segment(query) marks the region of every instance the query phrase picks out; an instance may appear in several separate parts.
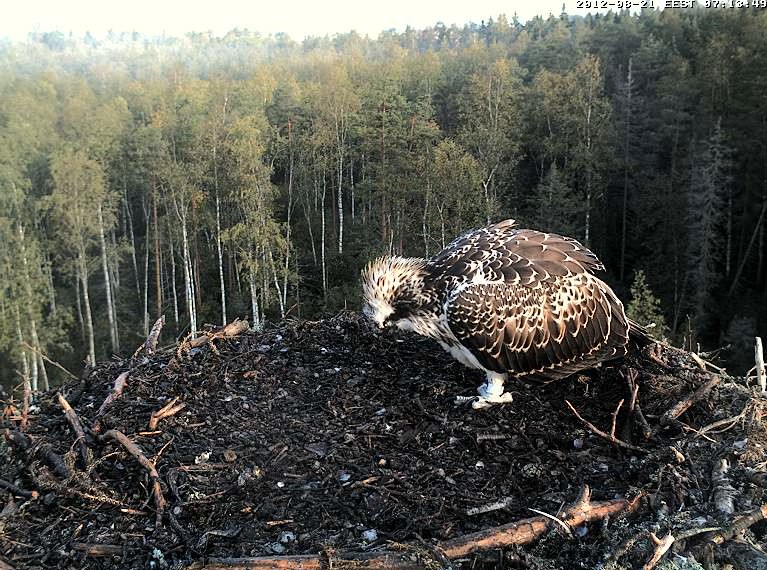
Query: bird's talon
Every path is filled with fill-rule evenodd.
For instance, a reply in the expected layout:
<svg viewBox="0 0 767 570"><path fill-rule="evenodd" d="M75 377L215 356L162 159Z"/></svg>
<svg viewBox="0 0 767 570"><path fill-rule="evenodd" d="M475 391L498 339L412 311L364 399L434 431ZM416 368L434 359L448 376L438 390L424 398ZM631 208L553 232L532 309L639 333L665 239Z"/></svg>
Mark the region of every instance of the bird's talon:
<svg viewBox="0 0 767 570"><path fill-rule="evenodd" d="M511 393L506 392L499 395L484 397L478 397L472 404L472 409L483 409L498 404L510 403L514 400Z"/></svg>

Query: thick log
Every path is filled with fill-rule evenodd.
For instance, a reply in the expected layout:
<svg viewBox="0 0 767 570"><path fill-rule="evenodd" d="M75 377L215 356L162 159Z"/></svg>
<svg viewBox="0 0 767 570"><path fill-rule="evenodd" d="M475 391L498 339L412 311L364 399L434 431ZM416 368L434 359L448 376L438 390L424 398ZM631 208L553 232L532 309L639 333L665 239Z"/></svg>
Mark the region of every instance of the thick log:
<svg viewBox="0 0 767 570"><path fill-rule="evenodd" d="M143 349L148 356L155 354L161 332L165 322L165 315L161 315L154 323L147 337L146 341L137 348L132 357L132 358L136 358Z"/></svg>

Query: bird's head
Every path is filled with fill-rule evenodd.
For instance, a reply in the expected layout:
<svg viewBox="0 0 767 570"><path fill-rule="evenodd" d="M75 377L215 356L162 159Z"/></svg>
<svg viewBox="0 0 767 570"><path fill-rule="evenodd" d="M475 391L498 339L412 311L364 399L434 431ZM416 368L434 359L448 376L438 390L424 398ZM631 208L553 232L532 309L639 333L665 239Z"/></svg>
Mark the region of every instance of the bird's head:
<svg viewBox="0 0 767 570"><path fill-rule="evenodd" d="M381 328L390 324L401 324L413 314L420 306L420 299L423 288L423 279L426 272L426 261L421 258L405 258L394 256L380 257L372 262L362 271L363 305L363 313Z"/></svg>

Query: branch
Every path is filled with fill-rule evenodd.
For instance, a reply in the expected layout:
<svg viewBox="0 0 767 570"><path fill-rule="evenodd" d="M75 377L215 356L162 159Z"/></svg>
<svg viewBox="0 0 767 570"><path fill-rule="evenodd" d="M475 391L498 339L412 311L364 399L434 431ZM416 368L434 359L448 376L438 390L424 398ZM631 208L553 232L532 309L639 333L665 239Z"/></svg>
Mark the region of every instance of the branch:
<svg viewBox="0 0 767 570"><path fill-rule="evenodd" d="M663 539L658 539L656 535L650 532L650 537L652 541L656 546L654 553L648 562L643 566L642 570L652 570L671 547L675 540L674 536L670 533L666 535Z"/></svg>
<svg viewBox="0 0 767 570"><path fill-rule="evenodd" d="M156 429L161 419L172 416L182 410L186 407L186 403L176 404L178 397L174 397L169 403L159 410L152 412L148 427L151 432Z"/></svg>
<svg viewBox="0 0 767 570"><path fill-rule="evenodd" d="M591 431L596 435L616 445L633 451L645 453L646 450L628 443L616 438L614 435L609 435L598 428L588 421L583 418L567 399L565 402L570 409L579 420Z"/></svg>
<svg viewBox="0 0 767 570"><path fill-rule="evenodd" d="M707 396L711 389L720 383L721 377L717 376L702 385L687 397L680 401L674 406L663 414L659 420L660 426L665 426L670 424L685 412L694 404ZM657 433L659 428L655 428L654 433Z"/></svg>
<svg viewBox="0 0 767 570"><path fill-rule="evenodd" d="M86 469L89 463L88 449L84 431L81 423L76 413L63 395L59 392L57 396L60 405L64 411L66 417L76 437L76 442L78 445L83 464Z"/></svg>
<svg viewBox="0 0 767 570"><path fill-rule="evenodd" d="M68 479L70 475L69 470L65 464L63 458L55 452L50 444L45 444L36 448L33 445L33 440L27 435L19 431L6 429L5 432L5 437L7 441L23 452L30 453L39 454L60 478L64 479Z"/></svg>
<svg viewBox="0 0 767 570"><path fill-rule="evenodd" d="M132 356L132 358L136 358L143 349L149 356L153 355L156 351L157 346L162 329L165 323L165 315L161 315L154 323L144 343L138 347Z"/></svg>
<svg viewBox="0 0 767 570"><path fill-rule="evenodd" d="M97 412L92 424L91 430L95 433L99 433L101 429L99 418L103 415L112 403L121 396L129 378L130 372L127 371L120 374L116 379L112 390L102 404Z"/></svg>
<svg viewBox="0 0 767 570"><path fill-rule="evenodd" d="M212 559L207 562L194 562L186 570L263 570L270 569L293 570L319 570L335 565L343 566L345 562L356 568L374 568L385 570L424 569L424 560L418 560L417 553L430 554L413 549L401 551L384 551L364 553L342 553L331 556L324 554L224 559ZM545 516L537 516L470 534L434 545L447 559L458 559L477 552L516 545L530 544L545 534L555 524ZM559 517L562 523L570 527L578 526L624 512L632 512L638 507L642 494L630 501L625 499L597 502L591 502L588 486L584 486L580 498Z"/></svg>
<svg viewBox="0 0 767 570"><path fill-rule="evenodd" d="M12 493L13 495L28 498L36 499L39 495L37 491L28 491L17 486L7 481L0 479L0 489L4 489Z"/></svg>
<svg viewBox="0 0 767 570"><path fill-rule="evenodd" d="M189 341L187 345L191 348L197 348L206 344L215 339L226 338L237 336L243 333L249 329L249 322L237 319L236 320L217 331L204 334Z"/></svg>
<svg viewBox="0 0 767 570"><path fill-rule="evenodd" d="M129 453L135 457L138 461L148 472L153 485L153 494L156 507L156 523L158 527L162 525L162 518L166 503L162 493L160 482L160 478L155 466L131 440L120 431L112 429L104 433L102 439L113 439L124 447Z"/></svg>
<svg viewBox="0 0 767 570"><path fill-rule="evenodd" d="M79 378L75 375L69 371L60 364L50 359L49 357L39 350L25 342L21 342L22 346L34 352L40 356L44 360L53 366L57 368L63 372L71 378L75 380L79 380Z"/></svg>

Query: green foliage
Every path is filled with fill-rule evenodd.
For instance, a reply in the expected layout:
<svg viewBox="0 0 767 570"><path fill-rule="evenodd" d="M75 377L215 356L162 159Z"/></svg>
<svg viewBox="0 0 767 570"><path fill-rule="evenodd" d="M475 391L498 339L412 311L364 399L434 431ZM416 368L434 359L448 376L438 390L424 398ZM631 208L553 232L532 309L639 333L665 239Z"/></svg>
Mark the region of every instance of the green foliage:
<svg viewBox="0 0 767 570"><path fill-rule="evenodd" d="M664 339L668 332L663 314L660 301L653 293L648 284L644 270L639 269L635 273L633 281L630 288L631 300L628 304L626 311L628 317L643 326L648 328L655 337Z"/></svg>

